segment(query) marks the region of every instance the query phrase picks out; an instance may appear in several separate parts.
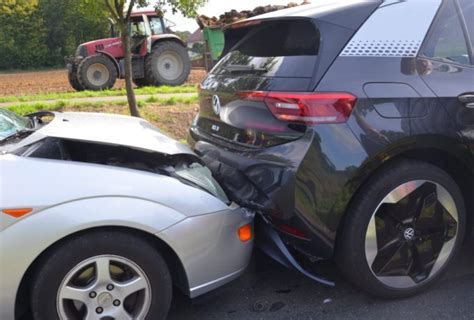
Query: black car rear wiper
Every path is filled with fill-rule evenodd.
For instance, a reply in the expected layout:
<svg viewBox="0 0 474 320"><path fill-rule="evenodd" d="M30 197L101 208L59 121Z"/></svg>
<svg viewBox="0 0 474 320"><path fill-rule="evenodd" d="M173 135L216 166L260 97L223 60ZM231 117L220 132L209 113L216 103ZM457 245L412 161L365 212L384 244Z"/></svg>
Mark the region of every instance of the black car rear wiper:
<svg viewBox="0 0 474 320"><path fill-rule="evenodd" d="M14 133L0 140L0 145L12 140L17 139L23 138L35 132L35 130L29 129L20 129Z"/></svg>
<svg viewBox="0 0 474 320"><path fill-rule="evenodd" d="M251 73L268 72L268 69L264 68L258 68L252 65L234 65L232 64L225 67L226 70L232 73L240 73L238 72L247 73Z"/></svg>

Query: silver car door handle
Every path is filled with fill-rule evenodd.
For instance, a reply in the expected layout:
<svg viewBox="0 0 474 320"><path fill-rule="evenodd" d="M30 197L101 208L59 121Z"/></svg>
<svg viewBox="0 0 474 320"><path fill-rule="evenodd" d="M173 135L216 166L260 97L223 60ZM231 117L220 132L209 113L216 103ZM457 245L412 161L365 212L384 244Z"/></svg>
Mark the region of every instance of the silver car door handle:
<svg viewBox="0 0 474 320"><path fill-rule="evenodd" d="M467 93L469 94L464 94L458 97L459 102L465 105L465 107L472 109L474 109L474 93Z"/></svg>

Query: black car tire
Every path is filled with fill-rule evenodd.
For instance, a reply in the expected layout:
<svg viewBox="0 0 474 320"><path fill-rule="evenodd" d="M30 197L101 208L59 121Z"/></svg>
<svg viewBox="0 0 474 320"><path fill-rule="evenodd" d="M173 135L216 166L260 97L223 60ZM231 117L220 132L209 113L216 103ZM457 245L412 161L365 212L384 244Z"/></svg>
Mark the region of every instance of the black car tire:
<svg viewBox="0 0 474 320"><path fill-rule="evenodd" d="M164 259L150 243L140 237L121 231L99 231L85 233L67 240L56 246L39 261L38 268L31 287L31 304L33 318L37 320L59 320L57 301L58 291L66 275L76 266L89 258L104 255L112 255L126 258L141 268L148 279L151 287L151 303L145 319L156 320L165 319L169 310L172 297L172 281L168 267Z"/></svg>
<svg viewBox="0 0 474 320"><path fill-rule="evenodd" d="M98 54L87 57L79 64L77 77L81 86L86 89L96 91L110 89L114 87L117 77L117 70L113 62L110 58L102 54Z"/></svg>
<svg viewBox="0 0 474 320"><path fill-rule="evenodd" d="M191 63L186 48L182 45L173 41L164 41L155 45L154 46L151 53L146 57L145 64L145 69L146 79L149 84L158 86L161 85L167 85L174 86L181 85L187 81L191 68ZM177 71L175 75L171 74L169 78L160 72L163 71L160 64L160 59L165 55L169 55L175 66L171 65L171 68L177 68Z"/></svg>
<svg viewBox="0 0 474 320"><path fill-rule="evenodd" d="M411 160L403 160L389 165L373 176L362 188L351 204L342 226L341 235L338 239L336 254L336 261L339 268L347 279L357 287L376 297L385 298L402 298L417 294L438 280L446 269L457 252L463 240L465 229L466 218L464 201L460 189L453 179L446 172L435 166L427 163ZM415 287L401 288L388 286L380 281L369 265L366 253L366 234L368 230L369 222L383 200L391 191L407 182L416 180L427 180L443 186L451 196L457 209L458 221L457 237L447 260L435 274L417 283Z"/></svg>

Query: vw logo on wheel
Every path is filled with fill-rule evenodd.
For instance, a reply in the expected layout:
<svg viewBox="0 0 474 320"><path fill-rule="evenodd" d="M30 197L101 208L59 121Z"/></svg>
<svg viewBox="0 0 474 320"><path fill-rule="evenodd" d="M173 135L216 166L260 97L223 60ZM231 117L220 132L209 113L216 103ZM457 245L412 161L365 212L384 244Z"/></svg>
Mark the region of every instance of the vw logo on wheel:
<svg viewBox="0 0 474 320"><path fill-rule="evenodd" d="M221 107L220 100L218 96L216 95L215 94L212 98L212 105L214 113L218 116L220 115Z"/></svg>
<svg viewBox="0 0 474 320"><path fill-rule="evenodd" d="M415 230L412 228L407 228L404 232L404 238L407 240L412 240L414 238L415 234Z"/></svg>

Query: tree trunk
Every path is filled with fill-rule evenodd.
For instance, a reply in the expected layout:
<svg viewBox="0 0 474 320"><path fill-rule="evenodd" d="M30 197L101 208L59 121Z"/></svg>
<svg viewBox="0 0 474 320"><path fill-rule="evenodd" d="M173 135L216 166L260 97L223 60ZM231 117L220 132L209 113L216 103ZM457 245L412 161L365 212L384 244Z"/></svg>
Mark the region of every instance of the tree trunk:
<svg viewBox="0 0 474 320"><path fill-rule="evenodd" d="M122 26L122 41L125 53L125 82L126 86L127 98L131 115L135 117L140 117L134 90L133 88L132 75L132 58L130 40L130 36L128 28L128 23L124 23L126 24Z"/></svg>

